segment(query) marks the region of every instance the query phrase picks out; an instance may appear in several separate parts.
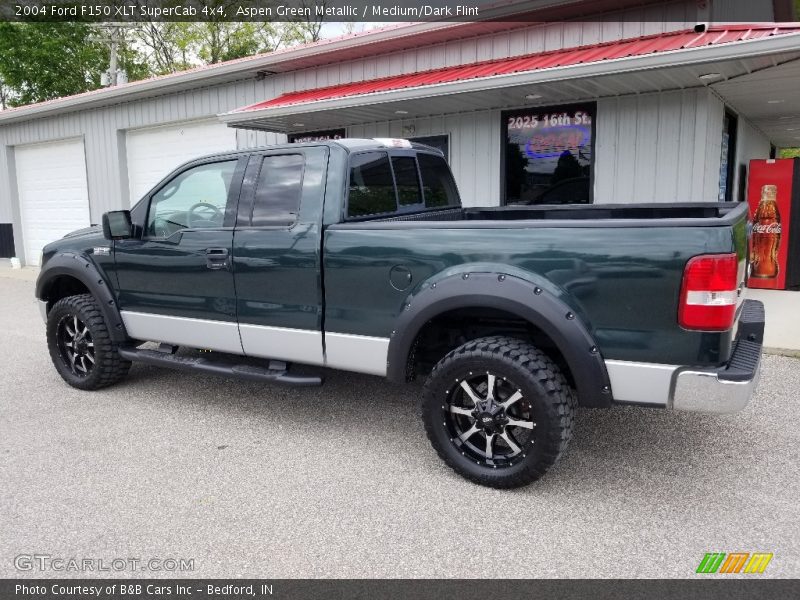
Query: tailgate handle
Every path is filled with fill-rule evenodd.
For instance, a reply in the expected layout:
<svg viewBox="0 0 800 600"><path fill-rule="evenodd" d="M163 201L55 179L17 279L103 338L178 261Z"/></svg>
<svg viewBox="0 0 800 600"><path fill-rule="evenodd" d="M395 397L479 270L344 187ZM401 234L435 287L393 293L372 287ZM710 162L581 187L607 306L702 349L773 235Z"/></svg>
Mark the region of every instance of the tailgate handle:
<svg viewBox="0 0 800 600"><path fill-rule="evenodd" d="M228 267L229 252L227 248L208 248L206 250L207 268L214 270L224 269Z"/></svg>

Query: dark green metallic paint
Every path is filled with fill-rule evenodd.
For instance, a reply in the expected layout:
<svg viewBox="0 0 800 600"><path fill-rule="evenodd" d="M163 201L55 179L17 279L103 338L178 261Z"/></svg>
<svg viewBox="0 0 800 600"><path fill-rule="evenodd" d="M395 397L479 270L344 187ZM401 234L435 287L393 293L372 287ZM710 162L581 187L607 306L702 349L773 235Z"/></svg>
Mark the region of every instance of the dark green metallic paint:
<svg viewBox="0 0 800 600"><path fill-rule="evenodd" d="M326 330L388 337L409 295L390 286L390 271L396 264L409 268L416 283L412 297L428 282L446 272L478 270L483 272L514 273L536 283L554 288L559 297L577 313L595 337L605 358L622 360L678 364L720 364L729 358L731 333L708 333L683 331L677 325L678 299L684 265L689 258L699 254L735 251L730 227L624 228L525 228L522 221L506 229L483 229L478 221L471 229L426 228L426 222L418 222L416 228L368 230L334 229L325 232L324 267L326 278Z"/></svg>
<svg viewBox="0 0 800 600"><path fill-rule="evenodd" d="M164 239L134 239L115 242L115 255L117 271L119 302L122 310L194 318L236 322L236 301L232 271L228 269L212 270L208 268L206 252L208 248L223 248L232 253L233 228L184 230Z"/></svg>

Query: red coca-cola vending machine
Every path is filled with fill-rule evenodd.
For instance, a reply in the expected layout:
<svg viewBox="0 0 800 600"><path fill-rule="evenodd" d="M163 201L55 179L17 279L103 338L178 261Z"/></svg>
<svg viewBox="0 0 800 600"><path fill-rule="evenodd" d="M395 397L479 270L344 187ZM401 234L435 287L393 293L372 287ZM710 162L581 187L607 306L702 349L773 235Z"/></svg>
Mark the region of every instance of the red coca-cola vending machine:
<svg viewBox="0 0 800 600"><path fill-rule="evenodd" d="M747 285L752 288L779 289L800 289L800 158L784 159L751 160L748 178L748 198L751 227L749 254L750 264L750 274Z"/></svg>

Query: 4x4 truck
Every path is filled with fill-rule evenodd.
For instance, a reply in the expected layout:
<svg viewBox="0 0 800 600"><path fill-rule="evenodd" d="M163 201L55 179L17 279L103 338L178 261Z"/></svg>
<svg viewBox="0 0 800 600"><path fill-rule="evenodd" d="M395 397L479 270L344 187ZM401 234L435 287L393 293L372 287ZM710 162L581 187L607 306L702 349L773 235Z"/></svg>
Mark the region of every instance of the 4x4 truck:
<svg viewBox="0 0 800 600"><path fill-rule="evenodd" d="M186 370L298 386L322 384L314 369L292 370L293 363L379 375L399 384L422 378L421 410L428 437L441 458L462 476L495 488L521 486L541 477L562 455L570 439L577 406L607 408L619 404L726 413L740 410L752 395L759 369L764 323L763 305L742 298L747 260L747 216L745 204L712 203L464 208L447 164L440 151L403 140L348 139L280 146L215 155L188 162L168 176L130 210L105 213L102 225L71 234L46 246L36 288L52 360L61 377L73 387L91 391L121 381L133 361Z"/></svg>

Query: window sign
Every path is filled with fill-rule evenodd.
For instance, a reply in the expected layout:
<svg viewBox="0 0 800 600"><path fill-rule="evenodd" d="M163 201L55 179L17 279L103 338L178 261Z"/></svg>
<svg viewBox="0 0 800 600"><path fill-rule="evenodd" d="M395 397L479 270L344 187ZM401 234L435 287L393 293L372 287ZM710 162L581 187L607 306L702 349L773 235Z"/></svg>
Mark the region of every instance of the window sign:
<svg viewBox="0 0 800 600"><path fill-rule="evenodd" d="M505 152L505 203L530 204L567 204L591 202L591 189L594 127L593 123L594 105L576 107L531 109L503 113Z"/></svg>
<svg viewBox="0 0 800 600"><path fill-rule="evenodd" d="M289 143L297 143L323 141L336 140L341 139L346 137L346 132L344 128L338 129L292 134L287 135Z"/></svg>

